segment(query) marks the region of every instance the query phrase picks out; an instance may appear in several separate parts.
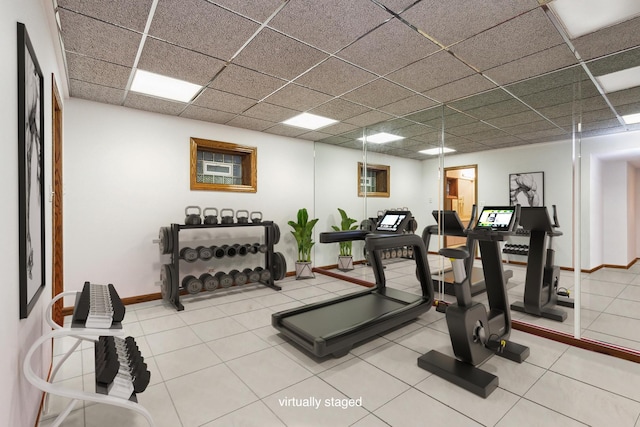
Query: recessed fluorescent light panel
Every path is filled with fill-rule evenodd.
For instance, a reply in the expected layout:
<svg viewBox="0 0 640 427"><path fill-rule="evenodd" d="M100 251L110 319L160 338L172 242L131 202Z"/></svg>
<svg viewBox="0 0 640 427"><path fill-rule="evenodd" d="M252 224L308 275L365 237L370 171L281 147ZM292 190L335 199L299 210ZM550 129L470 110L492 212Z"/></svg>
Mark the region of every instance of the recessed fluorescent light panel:
<svg viewBox="0 0 640 427"><path fill-rule="evenodd" d="M313 130L321 128L337 122L336 120L321 116L308 113L303 113L286 120L281 123L291 126L307 129Z"/></svg>
<svg viewBox="0 0 640 427"><path fill-rule="evenodd" d="M583 0L578 1L574 0L554 0L548 4L561 21L569 36L573 39L586 34L626 21L640 14L640 2L637 0Z"/></svg>
<svg viewBox="0 0 640 427"><path fill-rule="evenodd" d="M627 124L633 124L640 123L640 113L636 113L634 114L626 115L622 116L622 118L625 122Z"/></svg>
<svg viewBox="0 0 640 427"><path fill-rule="evenodd" d="M181 80L138 69L135 73L133 81L130 89L131 91L153 96L183 102L189 102L202 87L202 86Z"/></svg>
<svg viewBox="0 0 640 427"><path fill-rule="evenodd" d="M428 155L437 155L441 153L448 153L455 152L455 150L450 148L445 147L441 148L437 148L427 149L419 151L419 153L425 154Z"/></svg>
<svg viewBox="0 0 640 427"><path fill-rule="evenodd" d="M640 86L640 66L633 67L597 77L596 79L602 87L604 91L608 93L630 88Z"/></svg>
<svg viewBox="0 0 640 427"><path fill-rule="evenodd" d="M358 140L367 142L380 144L394 141L404 139L404 137L383 132L371 135L362 138L358 138Z"/></svg>

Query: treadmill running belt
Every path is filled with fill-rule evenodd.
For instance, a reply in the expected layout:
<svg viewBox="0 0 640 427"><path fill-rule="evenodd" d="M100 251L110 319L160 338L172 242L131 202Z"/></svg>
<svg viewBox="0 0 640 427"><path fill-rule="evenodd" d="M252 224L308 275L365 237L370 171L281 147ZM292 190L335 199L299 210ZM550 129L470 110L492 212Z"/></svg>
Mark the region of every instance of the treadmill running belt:
<svg viewBox="0 0 640 427"><path fill-rule="evenodd" d="M339 303L326 306L321 309L312 310L283 318L282 325L290 329L306 339L312 342L317 338L321 338L327 335L376 318L384 314L406 306L407 305L394 300L390 300L378 294L373 293L361 297L343 301Z"/></svg>

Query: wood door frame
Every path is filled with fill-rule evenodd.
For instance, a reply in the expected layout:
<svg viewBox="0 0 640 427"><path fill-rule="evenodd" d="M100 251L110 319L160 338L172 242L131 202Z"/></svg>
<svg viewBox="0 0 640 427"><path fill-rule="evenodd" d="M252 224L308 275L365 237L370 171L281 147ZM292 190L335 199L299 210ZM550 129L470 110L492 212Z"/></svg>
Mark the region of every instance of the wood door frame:
<svg viewBox="0 0 640 427"><path fill-rule="evenodd" d="M53 72L51 76L52 88L52 187L51 191L52 201L52 298L64 291L63 270L63 208L62 155L62 129L63 125L62 116L62 102ZM52 315L53 321L62 326L64 317L62 313L63 303L62 299L54 303Z"/></svg>
<svg viewBox="0 0 640 427"><path fill-rule="evenodd" d="M475 173L474 184L474 204L478 205L478 167L477 163L472 165L454 166L444 168L443 181L442 179L443 187L443 197L446 198L447 196L447 173L453 171L457 170L470 169L474 169ZM447 236L444 236L444 246L447 247L448 245ZM467 224L462 223L466 228ZM444 199L443 202L444 205Z"/></svg>

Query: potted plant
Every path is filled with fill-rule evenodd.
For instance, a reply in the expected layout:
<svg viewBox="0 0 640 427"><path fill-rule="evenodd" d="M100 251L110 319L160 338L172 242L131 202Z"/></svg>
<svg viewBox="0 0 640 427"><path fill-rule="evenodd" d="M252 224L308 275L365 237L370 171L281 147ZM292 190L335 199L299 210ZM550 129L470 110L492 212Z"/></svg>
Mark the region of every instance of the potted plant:
<svg viewBox="0 0 640 427"><path fill-rule="evenodd" d="M298 252L298 257L296 263L296 279L307 278L311 278L315 277L312 270L311 263L311 250L314 244L312 237L312 230L319 219L311 219L310 221L306 208L298 209L297 218L297 222L292 221L288 221L288 224L294 229L291 232L297 242Z"/></svg>
<svg viewBox="0 0 640 427"><path fill-rule="evenodd" d="M352 241L348 241L346 242L339 242L339 248L340 248L338 260L338 270L345 271L353 270ZM355 230L359 227L353 224L357 222L357 220L350 218L342 208L338 208L341 218L340 227L333 225L332 228L336 231L342 231Z"/></svg>

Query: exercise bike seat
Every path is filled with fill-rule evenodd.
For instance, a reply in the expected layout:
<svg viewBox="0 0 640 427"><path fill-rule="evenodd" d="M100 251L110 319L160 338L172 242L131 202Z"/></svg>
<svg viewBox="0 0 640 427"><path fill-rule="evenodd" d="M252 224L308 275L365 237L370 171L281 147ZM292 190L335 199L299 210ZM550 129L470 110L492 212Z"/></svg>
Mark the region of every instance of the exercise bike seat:
<svg viewBox="0 0 640 427"><path fill-rule="evenodd" d="M467 247L462 246L460 247L452 247L442 248L438 251L440 255L451 259L459 259L463 260L468 258L470 255L469 251Z"/></svg>

